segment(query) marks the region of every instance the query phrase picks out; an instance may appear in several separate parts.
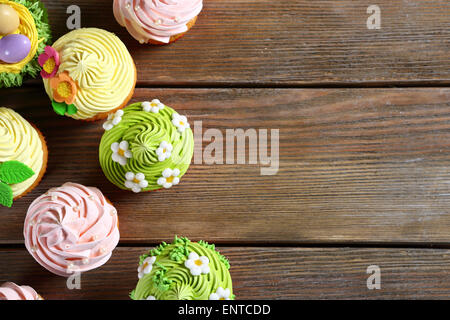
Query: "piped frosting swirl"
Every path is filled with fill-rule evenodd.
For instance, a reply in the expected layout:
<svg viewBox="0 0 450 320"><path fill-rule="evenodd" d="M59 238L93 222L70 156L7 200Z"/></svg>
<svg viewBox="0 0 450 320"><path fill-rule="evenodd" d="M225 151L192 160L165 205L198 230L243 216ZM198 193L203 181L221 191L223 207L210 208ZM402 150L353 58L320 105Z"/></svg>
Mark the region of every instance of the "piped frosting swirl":
<svg viewBox="0 0 450 320"><path fill-rule="evenodd" d="M30 178L20 183L10 185L14 198L20 195L32 186L38 178L44 162L44 154L42 141L36 129L27 121L21 116L13 110L5 107L0 107L0 163L13 160L19 161L31 168L35 174Z"/></svg>
<svg viewBox="0 0 450 320"><path fill-rule="evenodd" d="M104 113L116 109L125 103L135 85L136 71L133 59L122 41L114 34L104 30L95 28L82 28L68 33L56 41L52 46L58 53L60 57L60 64L58 68L58 74L66 73L77 85L76 96L73 103L78 111L70 116L75 119L89 119L100 113ZM43 78L45 89L50 99L55 100L50 78Z"/></svg>
<svg viewBox="0 0 450 320"><path fill-rule="evenodd" d="M217 292L225 291L227 294L224 298L233 299L232 282L229 270L230 266L228 261L225 257L215 250L215 246L203 241L193 242L186 238L180 238L176 237L172 244L163 243L148 253L140 257L139 269L140 271L140 279L135 290L130 294L131 298L137 300L149 299L164 300L203 300L214 299ZM199 274L196 268L202 268ZM203 263L202 267L198 266Z"/></svg>
<svg viewBox="0 0 450 320"><path fill-rule="evenodd" d="M0 300L42 300L42 298L34 289L29 286L20 286L14 283L10 282L6 282L0 286Z"/></svg>
<svg viewBox="0 0 450 320"><path fill-rule="evenodd" d="M99 161L105 175L112 183L125 190L131 190L135 192L156 190L162 188L169 188L173 185L176 185L188 169L193 155L194 145L193 133L188 124L186 117L178 115L173 109L164 105L155 99L151 102L135 103L121 110L105 124L106 131L101 140L99 150Z"/></svg>
<svg viewBox="0 0 450 320"><path fill-rule="evenodd" d="M203 5L203 0L114 0L114 14L116 19L120 25L126 27L130 34L137 40L142 43L146 43L150 40L153 40L164 43L169 43L171 37L185 32L188 30L187 24L197 16L201 12Z"/></svg>
<svg viewBox="0 0 450 320"><path fill-rule="evenodd" d="M39 264L51 272L61 276L68 276L76 272L84 272L99 267L108 261L119 240L118 219L116 209L111 205L97 188L89 187L73 183L67 183L60 187L51 189L33 201L28 210L24 226L24 235L26 248Z"/></svg>

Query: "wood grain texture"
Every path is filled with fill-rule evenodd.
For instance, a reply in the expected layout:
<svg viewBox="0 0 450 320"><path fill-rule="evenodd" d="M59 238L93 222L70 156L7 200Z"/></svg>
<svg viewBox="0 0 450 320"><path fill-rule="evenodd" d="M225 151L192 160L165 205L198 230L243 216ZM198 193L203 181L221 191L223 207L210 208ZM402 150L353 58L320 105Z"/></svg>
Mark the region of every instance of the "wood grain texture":
<svg viewBox="0 0 450 320"><path fill-rule="evenodd" d="M305 0L283 1L261 0L222 0L204 1L205 7L193 29L182 39L170 46L156 47L142 46L117 24L113 16L111 0L78 0L82 15L82 27L100 27L116 33L126 44L136 61L138 72L138 84L143 85L248 85L372 84L421 83L450 83L450 3L445 0L423 1L419 0L403 1L380 0L375 3L381 8L381 30L367 30L366 21L369 16L366 11L373 1L335 0ZM50 19L56 38L67 32L67 7L75 3L71 0L43 0L49 10Z"/></svg>
<svg viewBox="0 0 450 320"><path fill-rule="evenodd" d="M189 117L190 123L203 120L203 130L216 128L223 132L229 128L280 129L280 167L277 176L260 176L260 165L192 165L178 187L158 192L135 194L121 191L107 181L98 164L98 144L103 131L101 123L86 123L56 116L51 110L43 91L27 89L0 91L2 104L11 106L37 125L47 138L50 153L47 173L42 182L33 192L15 203L12 209L0 208L0 243L19 243L23 241L22 226L26 210L33 199L50 188L71 181L99 187L116 206L119 211L122 243L156 243L170 235L177 234L195 238L200 236L215 243L292 243L405 243L450 244L450 176L448 168L450 160L450 88L408 89L138 89L132 101L150 100L155 97Z"/></svg>
<svg viewBox="0 0 450 320"><path fill-rule="evenodd" d="M450 251L436 249L360 249L338 248L260 248L248 247L230 248L225 247L218 249L230 259L234 292L239 300L252 299L429 299L448 299L450 295ZM128 299L128 293L137 285L137 266L138 256L147 250L146 248L118 248L108 263L100 268L83 274L81 278L81 290L69 290L66 286L66 279L51 274L35 262L25 249L0 249L0 260L9 262L0 264L0 282L9 281L33 286L45 299ZM381 290L368 290L366 283L369 276L366 272L368 265L378 265L381 270Z"/></svg>

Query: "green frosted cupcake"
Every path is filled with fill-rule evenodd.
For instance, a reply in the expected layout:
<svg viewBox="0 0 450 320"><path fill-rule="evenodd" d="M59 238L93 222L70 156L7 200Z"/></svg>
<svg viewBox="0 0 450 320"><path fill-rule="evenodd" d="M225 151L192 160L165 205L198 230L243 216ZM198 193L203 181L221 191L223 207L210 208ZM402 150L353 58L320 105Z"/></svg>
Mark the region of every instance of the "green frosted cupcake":
<svg viewBox="0 0 450 320"><path fill-rule="evenodd" d="M135 103L109 116L103 127L106 131L102 137L99 149L99 161L105 175L112 183L124 190L130 190L136 193L150 191L165 188L170 188L179 183L181 178L189 168L193 154L194 146L193 134L186 117L180 115L171 108L164 105L156 99L149 102Z"/></svg>
<svg viewBox="0 0 450 320"><path fill-rule="evenodd" d="M131 292L130 297L135 300L234 300L231 278L229 271L230 265L227 259L216 250L214 245L203 241L193 242L186 238L175 237L173 244L163 243L148 253L141 256L138 271L139 280L136 289Z"/></svg>

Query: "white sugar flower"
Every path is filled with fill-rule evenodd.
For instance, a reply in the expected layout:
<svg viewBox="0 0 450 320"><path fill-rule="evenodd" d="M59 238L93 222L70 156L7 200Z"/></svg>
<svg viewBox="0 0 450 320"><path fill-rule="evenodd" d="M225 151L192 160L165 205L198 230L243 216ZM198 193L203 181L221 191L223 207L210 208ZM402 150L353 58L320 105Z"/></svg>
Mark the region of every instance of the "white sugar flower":
<svg viewBox="0 0 450 320"><path fill-rule="evenodd" d="M139 173L135 174L131 172L127 172L125 176L126 179L125 183L125 187L132 190L133 192L137 193L141 192L142 189L147 187L148 186L148 182L149 181L145 180L145 176L143 173Z"/></svg>
<svg viewBox="0 0 450 320"><path fill-rule="evenodd" d="M209 300L230 300L230 289L223 289L222 287L218 287L217 291L215 293L211 293Z"/></svg>
<svg viewBox="0 0 450 320"><path fill-rule="evenodd" d="M155 99L150 102L147 101L142 103L143 110L147 112L150 112L157 113L164 108L164 104L163 104L159 101L161 100Z"/></svg>
<svg viewBox="0 0 450 320"><path fill-rule="evenodd" d="M171 170L173 169L168 168L162 172L162 177L157 180L158 185L160 185L167 189L167 188L171 188L173 185L177 185L179 183L180 179L178 176L180 175L180 170L178 169Z"/></svg>
<svg viewBox="0 0 450 320"><path fill-rule="evenodd" d="M169 143L165 141L162 141L158 149L156 149L156 155L158 156L158 160L161 162L171 157L171 153L173 150L173 146Z"/></svg>
<svg viewBox="0 0 450 320"><path fill-rule="evenodd" d="M103 125L103 127L106 131L111 130L114 126L118 124L122 121L122 117L124 113L124 111L122 110L118 110L113 114L109 114L107 120Z"/></svg>
<svg viewBox="0 0 450 320"><path fill-rule="evenodd" d="M181 116L177 113L173 113L172 117L172 121L173 125L177 127L178 131L182 133L183 131L184 133L185 129L190 128L190 126L187 120L186 116Z"/></svg>
<svg viewBox="0 0 450 320"><path fill-rule="evenodd" d="M195 252L191 252L188 257L188 258L185 262L185 266L189 269L191 274L195 276L197 276L201 274L208 274L210 271L209 263L209 259L205 256L200 256L196 253Z"/></svg>
<svg viewBox="0 0 450 320"><path fill-rule="evenodd" d="M145 275L151 272L152 270L153 265L156 260L156 257L154 256L150 257L147 257L143 262L138 268L138 278L140 279Z"/></svg>
<svg viewBox="0 0 450 320"><path fill-rule="evenodd" d="M155 297L151 295L147 297L146 300L156 300L156 297Z"/></svg>
<svg viewBox="0 0 450 320"><path fill-rule="evenodd" d="M127 159L132 158L132 153L129 149L128 151L129 145L127 141L123 141L119 143L117 142L116 142L111 145L111 149L113 152L112 156L112 160L119 163L120 165L125 166L127 163Z"/></svg>

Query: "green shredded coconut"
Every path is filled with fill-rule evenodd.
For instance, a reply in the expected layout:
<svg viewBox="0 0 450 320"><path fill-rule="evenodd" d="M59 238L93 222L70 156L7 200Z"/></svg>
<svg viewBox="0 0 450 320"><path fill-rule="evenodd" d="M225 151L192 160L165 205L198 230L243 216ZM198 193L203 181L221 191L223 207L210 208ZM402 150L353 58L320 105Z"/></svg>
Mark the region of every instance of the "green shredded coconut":
<svg viewBox="0 0 450 320"><path fill-rule="evenodd" d="M208 249L210 249L214 251L215 251L215 245L213 244L208 244L208 242L202 240L201 239L198 243L202 246Z"/></svg>
<svg viewBox="0 0 450 320"><path fill-rule="evenodd" d="M161 254L165 247L169 246L168 245L166 242L162 242L160 245L153 249L149 251L149 256L157 256Z"/></svg>
<svg viewBox="0 0 450 320"><path fill-rule="evenodd" d="M187 245L191 242L190 241L188 238L184 237L182 237L180 238L175 235L174 242L174 244L181 244L186 246Z"/></svg>
<svg viewBox="0 0 450 320"><path fill-rule="evenodd" d="M152 249L146 254L140 255L139 260L139 265L141 265L146 258L153 256L157 256L161 254L162 252L168 245L166 242L162 242L162 243L153 249Z"/></svg>
<svg viewBox="0 0 450 320"><path fill-rule="evenodd" d="M142 265L144 260L148 257L150 256L147 254L142 254L144 255L140 255L139 260L139 265Z"/></svg>
<svg viewBox="0 0 450 320"><path fill-rule="evenodd" d="M169 258L174 261L179 262L188 257L188 256L190 252L187 246L176 246L169 254Z"/></svg>
<svg viewBox="0 0 450 320"><path fill-rule="evenodd" d="M168 270L167 268L160 263L159 262L155 262L154 265L158 266L162 270L165 272L169 271Z"/></svg>
<svg viewBox="0 0 450 320"><path fill-rule="evenodd" d="M208 242L201 240L198 243L202 246L206 248L210 249L216 253L219 259L222 263L224 263L228 270L229 268L230 270L230 264L227 258L220 253L220 252L215 249L215 245L213 244L208 244Z"/></svg>
<svg viewBox="0 0 450 320"><path fill-rule="evenodd" d="M48 22L48 15L44 4L37 0L11 0L17 3L24 5L30 12L35 21L37 31L38 39L45 39L38 44L38 48L35 57L24 67L20 73L8 73L6 72L0 73L0 88L4 88L21 86L24 78L34 78L37 76L41 69L38 63L37 59L40 54L44 52L45 47L51 42L51 31Z"/></svg>
<svg viewBox="0 0 450 320"><path fill-rule="evenodd" d="M167 271L165 267L158 263L155 263L162 269L157 271L156 272L152 279L154 283L160 291L166 291L170 289L170 285L171 285L173 281L167 277L165 275Z"/></svg>

